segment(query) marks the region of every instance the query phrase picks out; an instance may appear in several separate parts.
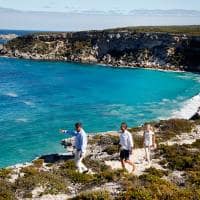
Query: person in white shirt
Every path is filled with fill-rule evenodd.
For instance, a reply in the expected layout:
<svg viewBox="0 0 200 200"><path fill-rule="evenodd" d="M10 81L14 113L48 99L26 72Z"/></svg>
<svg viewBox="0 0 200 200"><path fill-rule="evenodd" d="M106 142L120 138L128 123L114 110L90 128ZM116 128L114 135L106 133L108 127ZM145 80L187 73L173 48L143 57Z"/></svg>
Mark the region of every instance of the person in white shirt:
<svg viewBox="0 0 200 200"><path fill-rule="evenodd" d="M132 166L133 168L132 170L134 173L135 167L134 163L129 159L131 158L129 158L133 151L133 139L131 134L127 129L127 124L123 122L121 125L121 129L119 133L120 133L120 140L119 144L120 148L120 159L122 167L122 168L126 170L125 166L125 162L126 163Z"/></svg>
<svg viewBox="0 0 200 200"><path fill-rule="evenodd" d="M84 165L82 161L85 156L86 152L87 144L87 136L85 132L82 127L82 124L79 122L75 124L75 130L73 131L65 130L61 130L60 129L61 133L69 134L67 135L75 136L75 149L76 147L75 159L76 167L77 167L79 172L82 173L87 173L88 171L87 167Z"/></svg>
<svg viewBox="0 0 200 200"><path fill-rule="evenodd" d="M150 124L147 124L145 127L143 137L143 141L145 153L145 157L144 157L147 162L148 160L149 165L151 161L151 150L152 146L154 149L156 146L155 139L155 135L153 131L153 129Z"/></svg>

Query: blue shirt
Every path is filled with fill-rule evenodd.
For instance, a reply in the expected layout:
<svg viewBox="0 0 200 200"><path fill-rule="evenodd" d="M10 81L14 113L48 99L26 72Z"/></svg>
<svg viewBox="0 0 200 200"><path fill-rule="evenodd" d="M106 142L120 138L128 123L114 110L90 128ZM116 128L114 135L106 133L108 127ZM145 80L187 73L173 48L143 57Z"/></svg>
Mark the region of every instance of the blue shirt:
<svg viewBox="0 0 200 200"><path fill-rule="evenodd" d="M65 130L64 133L74 136L75 136L75 148L79 151L85 152L87 147L87 136L84 130L82 128L80 132L75 131L71 131Z"/></svg>

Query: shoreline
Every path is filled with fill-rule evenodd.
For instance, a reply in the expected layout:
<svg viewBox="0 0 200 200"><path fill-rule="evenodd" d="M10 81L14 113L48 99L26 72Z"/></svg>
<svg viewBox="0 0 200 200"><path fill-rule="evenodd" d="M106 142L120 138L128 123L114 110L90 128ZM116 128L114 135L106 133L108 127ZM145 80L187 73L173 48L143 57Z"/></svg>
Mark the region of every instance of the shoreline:
<svg viewBox="0 0 200 200"><path fill-rule="evenodd" d="M44 156L49 156L54 155L54 153L50 153L45 155L44 154L40 154L42 155L36 157L32 160L20 163L16 163L16 164L3 167L0 167L0 169L7 169L12 168L10 169L15 169L23 167L26 167L32 165L33 161L39 159ZM112 130L110 131L92 132L88 133L88 137L91 138L92 138L97 135L112 135L116 136L117 131L112 131ZM190 119L197 113L199 113L200 106L200 102L197 109L197 110L193 112L193 113L190 117L186 118L181 118L172 116L168 118L157 119L156 122L162 121L163 120L180 119L184 119L189 121L193 121ZM55 155L62 156L69 154L68 152L65 152L61 153L55 153ZM186 101L186 103L190 101L194 98L198 96L200 99L200 93L194 96L190 99ZM140 125L135 128L141 128L143 124ZM182 109L184 109L184 107L179 111L176 112L181 112ZM144 125L146 123L145 121ZM71 138L66 138L69 139ZM148 121L147 123L149 123Z"/></svg>
<svg viewBox="0 0 200 200"><path fill-rule="evenodd" d="M161 120L180 119L191 120L192 117L195 116L196 113L198 113L200 106L200 92L191 98L183 102L183 104L179 110L174 110L176 111L172 112L170 116L165 118L159 118L155 119L155 122L161 121ZM24 162L20 162L15 164L6 166L4 167L0 167L0 169L7 168L16 168L20 166L22 167L30 165L32 162L33 161L41 157L42 156L44 156L44 154L43 154L36 156L33 160L29 160ZM109 131L91 132L89 132L88 135L89 136L101 135L105 134L116 134L116 131L112 130L107 130ZM60 153L55 153L58 154L66 154L66 152L62 152ZM185 116L187 113L187 111L191 111L189 113L189 115ZM141 124L136 127L140 127L143 125ZM54 153L50 153L46 155L51 155ZM149 69L152 70L154 69ZM146 123L145 121L144 123Z"/></svg>
<svg viewBox="0 0 200 200"><path fill-rule="evenodd" d="M77 64L85 65L89 65L92 67L93 65L101 67L116 69L143 69L159 71L164 72L178 72L182 73L186 72L191 73L196 73L192 71L187 71L182 68L184 67L176 67L164 66L160 66L156 65L146 66L143 64L137 63L134 65L118 65L106 63L98 62L85 62L69 60L61 59L47 59L29 58L23 58L14 56L4 55L0 55L0 58L6 58L24 60L36 61L41 62L50 62L54 63L57 62ZM173 68L175 69L170 69ZM181 70L182 69L184 70Z"/></svg>

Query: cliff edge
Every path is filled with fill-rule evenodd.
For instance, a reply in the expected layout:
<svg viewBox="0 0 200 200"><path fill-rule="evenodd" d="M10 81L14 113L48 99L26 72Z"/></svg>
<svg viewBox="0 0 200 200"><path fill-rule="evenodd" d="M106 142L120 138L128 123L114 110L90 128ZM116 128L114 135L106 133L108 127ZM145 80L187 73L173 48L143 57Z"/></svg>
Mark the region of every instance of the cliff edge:
<svg viewBox="0 0 200 200"><path fill-rule="evenodd" d="M187 26L185 27L161 27L125 28L96 31L68 32L61 32L55 33L51 32L45 33L37 33L16 38L11 40L0 49L0 56L6 56L20 58L42 60L56 60L77 62L86 63L95 63L109 65L119 67L142 67L163 69L170 70L200 71L200 26Z"/></svg>

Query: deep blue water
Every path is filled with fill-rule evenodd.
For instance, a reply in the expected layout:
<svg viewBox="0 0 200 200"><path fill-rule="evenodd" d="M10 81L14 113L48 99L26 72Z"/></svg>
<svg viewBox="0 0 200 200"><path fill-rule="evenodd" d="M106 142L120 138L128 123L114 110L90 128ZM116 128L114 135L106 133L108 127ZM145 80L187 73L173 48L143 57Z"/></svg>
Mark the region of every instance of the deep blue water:
<svg viewBox="0 0 200 200"><path fill-rule="evenodd" d="M182 108L187 100L198 94L200 90L199 79L199 74L167 72L139 69L117 69L102 67L96 65L92 65L58 62L44 62L4 58L0 58L0 145L0 167L11 165L18 163L29 161L39 155L64 151L59 143L63 137L57 132L61 128L73 128L73 124L77 121L82 121L87 132L93 132L113 130L118 130L119 124L123 121L128 122L129 126L139 125L146 121L156 120L160 118L166 118L171 116L174 111ZM19 35L30 33L25 31L20 32L12 31L4 31L4 33L15 33Z"/></svg>

